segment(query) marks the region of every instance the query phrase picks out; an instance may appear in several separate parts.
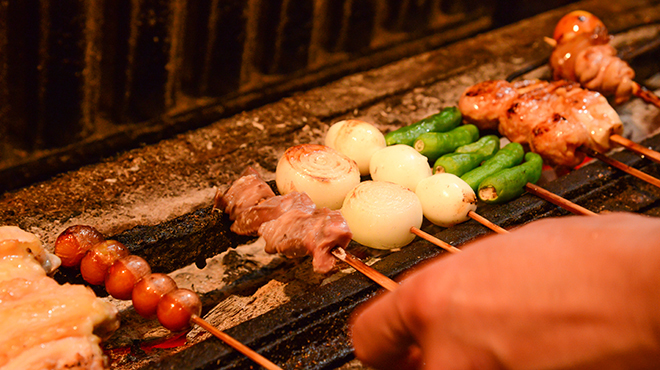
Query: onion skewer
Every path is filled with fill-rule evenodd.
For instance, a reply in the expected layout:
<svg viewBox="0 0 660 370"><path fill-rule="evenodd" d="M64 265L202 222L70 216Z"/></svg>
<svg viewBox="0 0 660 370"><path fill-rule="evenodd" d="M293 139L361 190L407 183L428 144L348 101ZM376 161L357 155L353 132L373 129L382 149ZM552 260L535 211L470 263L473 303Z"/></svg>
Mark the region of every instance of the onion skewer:
<svg viewBox="0 0 660 370"><path fill-rule="evenodd" d="M337 259L346 263L382 287L389 291L394 291L400 285L393 280L367 265L341 247L336 247L331 252Z"/></svg>
<svg viewBox="0 0 660 370"><path fill-rule="evenodd" d="M478 222L499 234L503 234L508 232L507 230L493 223L489 220L480 215L473 211L469 211L471 212L468 212L468 216L472 219Z"/></svg>
<svg viewBox="0 0 660 370"><path fill-rule="evenodd" d="M529 192L562 208L574 214L581 215L597 215L597 214L564 198L557 195L548 191L537 185L530 183L525 184L525 189Z"/></svg>

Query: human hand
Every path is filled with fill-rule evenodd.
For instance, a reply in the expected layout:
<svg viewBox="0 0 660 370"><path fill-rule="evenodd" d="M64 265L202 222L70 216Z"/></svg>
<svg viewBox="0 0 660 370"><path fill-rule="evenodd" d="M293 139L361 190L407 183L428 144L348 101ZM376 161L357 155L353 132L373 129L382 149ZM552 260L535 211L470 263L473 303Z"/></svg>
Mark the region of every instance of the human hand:
<svg viewBox="0 0 660 370"><path fill-rule="evenodd" d="M439 258L410 275L396 291L380 296L359 310L352 323L352 335L356 357L368 365L380 369L560 369L655 368L660 361L660 219L631 214L618 213L598 216L572 216L536 221L508 234L490 236L465 246L462 253Z"/></svg>

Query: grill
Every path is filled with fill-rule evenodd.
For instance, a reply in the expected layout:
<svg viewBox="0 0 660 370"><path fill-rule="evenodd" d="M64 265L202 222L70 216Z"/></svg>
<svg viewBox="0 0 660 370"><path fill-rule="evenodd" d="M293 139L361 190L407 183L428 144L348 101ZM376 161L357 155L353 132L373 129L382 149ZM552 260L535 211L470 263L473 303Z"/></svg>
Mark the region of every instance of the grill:
<svg viewBox="0 0 660 370"><path fill-rule="evenodd" d="M347 267L327 277L312 274L310 261L293 261L265 255L255 240L231 234L228 220L210 207L216 189L226 187L248 164L257 168L272 185L276 161L287 147L300 143L320 143L329 124L345 118L361 118L389 131L437 112L441 106L455 105L462 90L476 82L510 76L548 77L546 62L551 50L543 41L563 14L576 8L591 11L602 19L637 73L637 80L652 89L660 89L657 69L660 2L646 1L603 2L583 1L533 16L518 7L522 21L484 32L504 20L500 3L457 3L450 8L441 1L252 1L244 2L67 2L65 8L45 3L3 6L4 14L30 14L49 36L30 51L16 46L41 37L33 30L24 33L22 42L11 37L21 26L5 22L9 55L4 55L6 117L20 117L11 125L4 125L2 182L6 191L0 199L0 220L35 233L50 246L65 227L80 223L93 225L149 261L154 272L170 272L179 285L200 292L207 320L285 369L362 369L351 353L347 323L352 310L381 291L374 283ZM240 369L257 367L251 361L199 329L177 336L138 316L127 303L108 298L120 307L122 326L104 345L113 369ZM543 187L595 212L628 211L660 217L660 190L598 161L556 179L546 178ZM347 249L389 277L400 278L421 263L444 252L418 238L400 251L374 251L352 243ZM568 215L565 211L528 193L502 206L479 205L479 214L507 229L541 218ZM625 136L660 151L660 111L635 100L617 108L626 124ZM447 229L425 223L421 229L456 246L492 233L473 220ZM610 155L624 163L660 178L660 166L625 150ZM77 271L62 269L55 276L59 282L83 283ZM66 10L78 15L59 25L56 14ZM31 64L45 66L29 78ZM88 42L67 44L64 38L83 39ZM239 41L224 53L228 40ZM110 61L97 55L114 55ZM130 149L99 159L120 149Z"/></svg>

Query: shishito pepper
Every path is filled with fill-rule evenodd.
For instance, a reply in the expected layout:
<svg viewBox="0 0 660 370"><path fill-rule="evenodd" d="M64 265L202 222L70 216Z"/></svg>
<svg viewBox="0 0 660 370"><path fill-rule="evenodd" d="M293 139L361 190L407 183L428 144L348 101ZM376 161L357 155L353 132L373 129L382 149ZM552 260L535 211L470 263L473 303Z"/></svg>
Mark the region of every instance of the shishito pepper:
<svg viewBox="0 0 660 370"><path fill-rule="evenodd" d="M477 140L479 136L478 128L474 125L470 124L466 124L455 128L447 132L431 132L420 135L414 142L414 148L420 153L427 157L433 163L442 155L453 152L459 147L473 142Z"/></svg>
<svg viewBox="0 0 660 370"><path fill-rule="evenodd" d="M455 152L446 154L437 159L433 167L433 173L450 173L460 177L467 172L479 166L484 161L492 157L499 151L500 145L500 141L498 137L494 135L487 135L474 142L457 148Z"/></svg>
<svg viewBox="0 0 660 370"><path fill-rule="evenodd" d="M387 145L403 144L413 146L414 142L418 136L428 132L444 132L456 128L462 120L462 116L457 107L446 107L438 113L406 126L385 134L385 137Z"/></svg>
<svg viewBox="0 0 660 370"><path fill-rule="evenodd" d="M535 183L540 179L541 175L543 162L541 156L532 152L528 152L525 156L525 162L519 165L505 169L485 179L480 183L479 188L478 195L480 199L487 203L501 203L506 202L520 196L523 192L527 183Z"/></svg>
<svg viewBox="0 0 660 370"><path fill-rule="evenodd" d="M524 155L524 150L521 144L513 142L507 144L501 149L491 158L487 160L480 166L462 175L461 178L469 184L476 193L481 182L489 176L507 168L515 166L522 162Z"/></svg>

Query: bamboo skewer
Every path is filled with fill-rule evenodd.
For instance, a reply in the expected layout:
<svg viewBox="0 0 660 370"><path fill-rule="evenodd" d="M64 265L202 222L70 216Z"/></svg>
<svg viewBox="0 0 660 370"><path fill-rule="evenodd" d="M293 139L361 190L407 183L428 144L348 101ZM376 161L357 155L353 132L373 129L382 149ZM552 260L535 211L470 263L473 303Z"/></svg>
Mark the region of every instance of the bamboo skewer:
<svg viewBox="0 0 660 370"><path fill-rule="evenodd" d="M410 231L414 234L422 238L423 239L428 241L451 253L457 253L461 251L461 250L443 241L438 238L427 233L415 227L411 227Z"/></svg>
<svg viewBox="0 0 660 370"><path fill-rule="evenodd" d="M660 98L655 93L640 85L636 82L632 80L632 93L646 102L654 105L660 109ZM557 46L557 41L550 37L544 36L544 41L550 46L554 48Z"/></svg>
<svg viewBox="0 0 660 370"><path fill-rule="evenodd" d="M583 148L579 148L583 151L589 156L596 158L604 162L609 165L625 172L640 179L649 183L657 187L660 187L660 180L654 177L614 159L610 158L607 156L589 149Z"/></svg>
<svg viewBox="0 0 660 370"><path fill-rule="evenodd" d="M646 102L654 105L660 109L660 98L656 94L644 87L633 81L632 90L633 94Z"/></svg>
<svg viewBox="0 0 660 370"><path fill-rule="evenodd" d="M366 264L340 247L335 247L331 252L336 258L348 264L382 287L389 291L393 291L398 288L399 284Z"/></svg>
<svg viewBox="0 0 660 370"><path fill-rule="evenodd" d="M597 214L564 198L557 195L544 189L543 188L531 183L527 183L524 188L529 192L537 196L571 212L575 214L582 215L597 215Z"/></svg>
<svg viewBox="0 0 660 370"><path fill-rule="evenodd" d="M499 234L504 234L509 232L505 229L493 223L487 219L473 211L471 211L467 213L469 217L485 226Z"/></svg>
<svg viewBox="0 0 660 370"><path fill-rule="evenodd" d="M610 141L620 145L636 153L648 158L656 163L660 163L660 153L632 141L619 135L614 135L610 136Z"/></svg>
<svg viewBox="0 0 660 370"><path fill-rule="evenodd" d="M191 322L195 323L209 332L225 343L243 354L261 366L269 370L283 370L281 368L251 349L227 334L221 331L202 318L196 315L192 315Z"/></svg>

